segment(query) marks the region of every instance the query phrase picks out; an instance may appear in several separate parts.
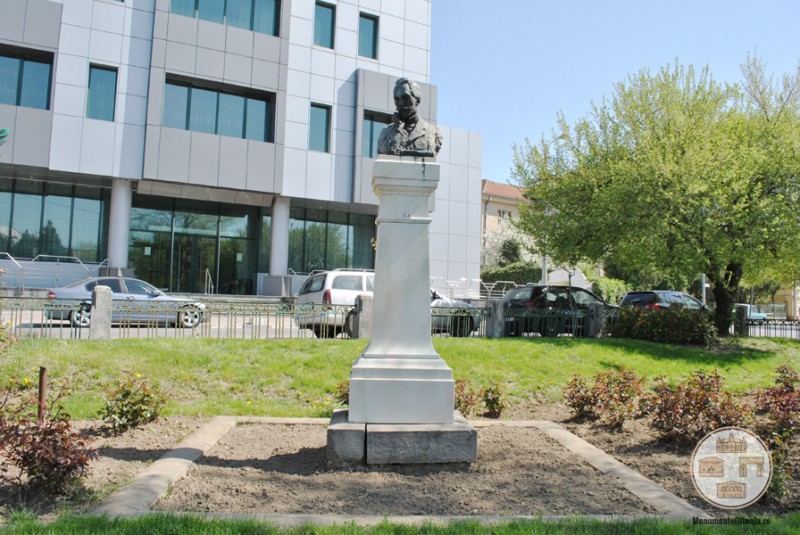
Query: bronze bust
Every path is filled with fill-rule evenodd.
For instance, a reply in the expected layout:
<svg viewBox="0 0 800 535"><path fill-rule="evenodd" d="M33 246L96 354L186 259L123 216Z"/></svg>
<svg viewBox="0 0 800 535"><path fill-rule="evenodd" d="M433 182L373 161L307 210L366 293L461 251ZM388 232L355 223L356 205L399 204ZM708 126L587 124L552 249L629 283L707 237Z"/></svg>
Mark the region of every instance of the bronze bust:
<svg viewBox="0 0 800 535"><path fill-rule="evenodd" d="M438 128L422 119L418 114L418 107L421 100L421 92L418 84L406 78L401 78L396 82L393 94L396 110L392 117L393 121L382 130L378 141L378 154L423 157L435 157L442 145L442 137Z"/></svg>

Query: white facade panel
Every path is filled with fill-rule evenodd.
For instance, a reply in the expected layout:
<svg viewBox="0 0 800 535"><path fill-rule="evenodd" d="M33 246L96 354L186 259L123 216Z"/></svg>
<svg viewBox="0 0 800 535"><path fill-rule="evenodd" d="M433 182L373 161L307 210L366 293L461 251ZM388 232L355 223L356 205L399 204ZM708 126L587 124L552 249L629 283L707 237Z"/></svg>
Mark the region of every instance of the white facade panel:
<svg viewBox="0 0 800 535"><path fill-rule="evenodd" d="M310 81L309 98L314 102L330 104L334 102L334 81L333 77L321 76L312 73Z"/></svg>
<svg viewBox="0 0 800 535"><path fill-rule="evenodd" d="M115 163L113 171L114 176L133 179L141 179L143 174L143 159L141 156L144 151L145 127L140 125L130 124L123 124L117 123L116 128L114 152L115 156Z"/></svg>
<svg viewBox="0 0 800 535"><path fill-rule="evenodd" d="M114 34L102 31L92 30L90 38L90 45L89 56L91 61L102 62L111 65L119 65L122 54L122 34Z"/></svg>
<svg viewBox="0 0 800 535"><path fill-rule="evenodd" d="M333 52L323 49L317 47L312 49L311 56L311 73L316 76L325 76L331 78L335 76L336 61L335 55Z"/></svg>
<svg viewBox="0 0 800 535"><path fill-rule="evenodd" d="M124 4L114 4L103 2L95 2L93 8L91 23L93 29L122 35L124 30L125 10Z"/></svg>
<svg viewBox="0 0 800 535"><path fill-rule="evenodd" d="M153 27L154 15L152 9L153 1L147 1L143 2L134 2L130 9L126 9L123 34L127 36L148 41L152 39L153 35Z"/></svg>
<svg viewBox="0 0 800 535"><path fill-rule="evenodd" d="M287 121L285 125L285 137L284 141L285 147L300 150L308 150L309 134L308 125L300 123L292 122Z"/></svg>
<svg viewBox="0 0 800 535"><path fill-rule="evenodd" d="M138 38L124 38L122 44L122 52L121 59L122 63L145 69L149 68L151 60L151 41Z"/></svg>
<svg viewBox="0 0 800 535"><path fill-rule="evenodd" d="M306 181L305 181L307 165L307 151L287 147L284 152L283 183L282 192L284 196L289 197L306 198Z"/></svg>
<svg viewBox="0 0 800 535"><path fill-rule="evenodd" d="M214 80L222 80L225 73L225 53L219 50L215 50L211 49L198 47L196 59L196 72L197 76L207 79Z"/></svg>
<svg viewBox="0 0 800 535"><path fill-rule="evenodd" d="M81 139L81 157L80 172L90 174L108 176L113 175L114 165L115 122L85 119Z"/></svg>
<svg viewBox="0 0 800 535"><path fill-rule="evenodd" d="M56 59L55 76L56 83L77 86L85 86L88 74L88 63L85 56L77 56L66 54L58 54ZM58 96L56 91L56 97Z"/></svg>
<svg viewBox="0 0 800 535"><path fill-rule="evenodd" d="M50 148L50 169L73 172L80 172L81 145L83 122L82 118L63 115L53 114L53 121Z"/></svg>
<svg viewBox="0 0 800 535"><path fill-rule="evenodd" d="M91 32L88 28L62 24L59 40L59 53L68 54L78 56L87 57L89 53L89 45Z"/></svg>
<svg viewBox="0 0 800 535"><path fill-rule="evenodd" d="M85 113L85 108L86 90L84 86L77 86L62 84L56 84L56 89L52 107L54 113L78 117L83 117Z"/></svg>
<svg viewBox="0 0 800 535"><path fill-rule="evenodd" d="M92 15L94 0L70 0L62 3L62 31L63 25L86 26L92 19Z"/></svg>

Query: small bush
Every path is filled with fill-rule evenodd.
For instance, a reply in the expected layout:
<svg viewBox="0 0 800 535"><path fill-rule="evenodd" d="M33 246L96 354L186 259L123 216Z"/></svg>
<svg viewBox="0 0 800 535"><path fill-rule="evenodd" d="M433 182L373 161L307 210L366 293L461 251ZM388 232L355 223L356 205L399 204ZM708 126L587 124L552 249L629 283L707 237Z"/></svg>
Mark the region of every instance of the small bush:
<svg viewBox="0 0 800 535"><path fill-rule="evenodd" d="M338 383L334 395L334 399L339 403L344 406L349 405L349 392L350 384L349 380L342 382Z"/></svg>
<svg viewBox="0 0 800 535"><path fill-rule="evenodd" d="M572 409L574 416L579 417L596 419L595 406L595 400L592 394L591 386L586 378L578 376L576 373L571 380L567 383L563 393L565 404Z"/></svg>
<svg viewBox="0 0 800 535"><path fill-rule="evenodd" d="M531 262L524 262L520 261L509 264L502 267L488 268L481 271L481 280L486 284L498 281L512 281L518 284L524 284L541 280L541 267Z"/></svg>
<svg viewBox="0 0 800 535"><path fill-rule="evenodd" d="M625 421L641 415L640 401L645 397L644 390L644 377L638 375L633 371L623 368L619 370L610 370L596 374L591 385L587 380L576 375L566 386L564 392L565 403L572 408L576 416L598 419L604 424L615 430L621 430Z"/></svg>
<svg viewBox="0 0 800 535"><path fill-rule="evenodd" d="M650 401L652 409L652 425L662 432L665 437L686 443L693 443L717 428L729 426L746 426L752 418L749 408L736 402L732 394L723 390L723 379L715 370L711 372L700 371L692 373L687 379L674 386L669 385L664 376L655 378L654 394Z"/></svg>
<svg viewBox="0 0 800 535"><path fill-rule="evenodd" d="M0 479L37 487L53 493L62 493L84 477L89 463L97 454L78 433L72 431L69 415L63 411L61 401L67 392L66 384L59 388L56 396L43 408L41 425L38 418L37 394L29 389L19 389L20 381L12 379L11 383L0 390L0 467L6 464L16 467L16 474L10 478L5 469L0 469Z"/></svg>
<svg viewBox="0 0 800 535"><path fill-rule="evenodd" d="M505 387L498 383L492 383L481 392L484 409L483 416L496 419L500 417L502 413L507 407L507 401Z"/></svg>
<svg viewBox="0 0 800 535"><path fill-rule="evenodd" d="M455 410L459 411L465 418L469 418L473 416L481 401L481 392L473 388L466 379L455 379Z"/></svg>
<svg viewBox="0 0 800 535"><path fill-rule="evenodd" d="M712 317L706 313L685 309L677 309L671 308L664 310L630 309L621 309L615 319L611 321L607 329L612 337L637 339L661 343L706 345L715 340L716 332Z"/></svg>
<svg viewBox="0 0 800 535"><path fill-rule="evenodd" d="M105 404L99 413L101 418L108 422L113 432L118 433L134 428L157 419L166 399L156 388L149 386L140 374L127 373L123 379L117 384L106 388L105 395Z"/></svg>
<svg viewBox="0 0 800 535"><path fill-rule="evenodd" d="M759 392L756 399L756 407L758 411L765 414L767 420L760 426L759 433L771 450L773 465L773 476L769 490L779 498L786 494L786 483L792 476L788 461L789 453L789 445L800 430L800 374L788 365L783 365L776 369L775 386Z"/></svg>

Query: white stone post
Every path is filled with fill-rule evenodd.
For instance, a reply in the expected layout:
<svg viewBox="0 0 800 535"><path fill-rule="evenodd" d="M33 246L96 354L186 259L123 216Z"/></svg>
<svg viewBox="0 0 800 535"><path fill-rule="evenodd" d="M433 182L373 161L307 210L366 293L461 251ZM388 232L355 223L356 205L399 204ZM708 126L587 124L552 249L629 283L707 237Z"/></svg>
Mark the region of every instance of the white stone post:
<svg viewBox="0 0 800 535"><path fill-rule="evenodd" d="M423 159L403 160L399 158L383 157L375 162L373 169L373 189L380 201L377 223L377 239L372 336L370 342L351 369L349 423L408 424L452 424L454 420L454 383L451 371L432 346L430 304L429 201L439 182L439 165Z"/></svg>
<svg viewBox="0 0 800 535"><path fill-rule="evenodd" d="M108 249L109 267L128 268L130 218L132 199L132 184L129 180L114 179L112 183L110 203Z"/></svg>

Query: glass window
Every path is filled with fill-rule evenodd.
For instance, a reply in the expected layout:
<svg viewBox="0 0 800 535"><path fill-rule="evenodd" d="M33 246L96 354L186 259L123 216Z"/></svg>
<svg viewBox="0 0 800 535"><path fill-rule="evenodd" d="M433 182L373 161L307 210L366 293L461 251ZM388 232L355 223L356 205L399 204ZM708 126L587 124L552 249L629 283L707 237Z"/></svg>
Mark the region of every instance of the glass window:
<svg viewBox="0 0 800 535"><path fill-rule="evenodd" d="M100 230L102 222L102 210L103 204L101 200L80 198L74 198L71 243L71 254L86 262L95 262L99 261Z"/></svg>
<svg viewBox="0 0 800 535"><path fill-rule="evenodd" d="M219 98L219 105L218 122L219 120L218 134L222 135L242 138L244 135L244 124L245 118L244 114L245 108L245 99L243 96L220 93Z"/></svg>
<svg viewBox="0 0 800 535"><path fill-rule="evenodd" d="M362 156L372 158L377 157L377 149L379 136L384 127L391 122L391 116L372 112L365 112L362 133Z"/></svg>
<svg viewBox="0 0 800 535"><path fill-rule="evenodd" d="M88 94L87 103L87 117L90 118L110 121L114 121L117 77L117 73L116 69L90 65Z"/></svg>
<svg viewBox="0 0 800 535"><path fill-rule="evenodd" d="M29 181L17 181L15 186L11 240L11 256L26 258L32 258L40 253L39 243L42 209L42 183Z"/></svg>
<svg viewBox="0 0 800 535"><path fill-rule="evenodd" d="M215 0L197 0L197 13L199 18L205 20L218 23L223 23L224 19L225 1Z"/></svg>
<svg viewBox="0 0 800 535"><path fill-rule="evenodd" d="M127 293L137 295L147 295L151 294L156 290L152 286L136 279L125 279L125 284L127 289Z"/></svg>
<svg viewBox="0 0 800 535"><path fill-rule="evenodd" d="M314 44L320 46L328 48L334 48L335 9L334 6L318 2L315 8L314 33Z"/></svg>
<svg viewBox="0 0 800 535"><path fill-rule="evenodd" d="M165 91L163 115L163 126L185 129L254 140L272 142L271 110L272 102L269 93L262 96L251 96L236 94L200 87L190 86L180 82L168 81L165 85Z"/></svg>
<svg viewBox="0 0 800 535"><path fill-rule="evenodd" d="M50 85L50 79L51 65L42 61L26 59L23 63L22 83L20 88L19 105L27 107L43 109L49 109Z"/></svg>
<svg viewBox="0 0 800 535"><path fill-rule="evenodd" d="M4 56L0 56L0 104L5 104L15 106L17 105L17 95L19 80L20 64L21 60L18 58Z"/></svg>
<svg viewBox="0 0 800 535"><path fill-rule="evenodd" d="M272 141L266 134L272 131L271 127L267 124L269 119L266 101L252 98L247 98L247 104L246 129L245 138L260 141Z"/></svg>
<svg viewBox="0 0 800 535"><path fill-rule="evenodd" d="M330 124L330 108L322 105L312 104L310 114L309 141L309 149L324 152L329 152Z"/></svg>
<svg viewBox="0 0 800 535"><path fill-rule="evenodd" d="M376 59L377 57L378 18L373 16L368 15L361 13L359 20L359 32L358 55L369 58Z"/></svg>
<svg viewBox="0 0 800 535"><path fill-rule="evenodd" d="M252 4L252 0L227 0L226 13L226 24L247 29L251 29Z"/></svg>
<svg viewBox="0 0 800 535"><path fill-rule="evenodd" d="M72 188L68 186L47 185L48 194L44 198L44 208L41 233L41 253L59 256L69 256L70 223L73 210L72 203Z"/></svg>
<svg viewBox="0 0 800 535"><path fill-rule="evenodd" d="M195 17L195 6L196 0L171 0L171 12L182 15L191 17Z"/></svg>
<svg viewBox="0 0 800 535"><path fill-rule="evenodd" d="M10 105L44 109L49 109L50 94L51 62L37 57L31 58L24 55L4 54L0 56L0 103Z"/></svg>
<svg viewBox="0 0 800 535"><path fill-rule="evenodd" d="M216 133L217 105L217 93L213 91L195 87L192 87L190 93L189 129L193 131L212 133Z"/></svg>
<svg viewBox="0 0 800 535"><path fill-rule="evenodd" d="M280 0L254 0L253 17L253 24L252 29L257 32L278 36L280 4Z"/></svg>

